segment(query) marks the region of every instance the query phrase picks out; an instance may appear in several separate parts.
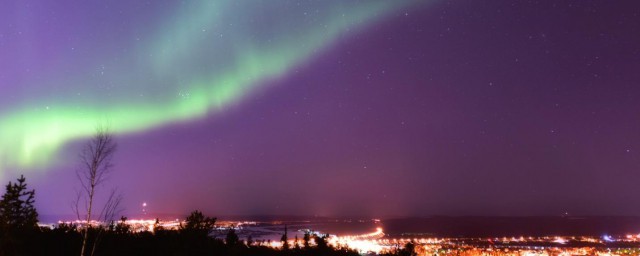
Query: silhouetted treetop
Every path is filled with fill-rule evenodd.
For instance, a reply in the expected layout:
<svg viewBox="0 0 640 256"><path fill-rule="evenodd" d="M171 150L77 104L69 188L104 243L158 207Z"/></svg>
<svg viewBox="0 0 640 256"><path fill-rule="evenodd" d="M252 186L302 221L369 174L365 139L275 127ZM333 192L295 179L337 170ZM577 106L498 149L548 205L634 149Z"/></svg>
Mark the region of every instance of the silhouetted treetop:
<svg viewBox="0 0 640 256"><path fill-rule="evenodd" d="M194 235L201 236L208 236L213 230L215 224L216 218L208 217L204 216L202 212L195 210L185 220L184 224L180 223L180 229L181 233Z"/></svg>
<svg viewBox="0 0 640 256"><path fill-rule="evenodd" d="M33 229L37 228L38 214L34 206L35 200L35 190L27 190L26 178L22 175L17 179L17 183L10 182L6 186L6 190L0 202L0 228L4 230L9 229L15 230L22 229Z"/></svg>

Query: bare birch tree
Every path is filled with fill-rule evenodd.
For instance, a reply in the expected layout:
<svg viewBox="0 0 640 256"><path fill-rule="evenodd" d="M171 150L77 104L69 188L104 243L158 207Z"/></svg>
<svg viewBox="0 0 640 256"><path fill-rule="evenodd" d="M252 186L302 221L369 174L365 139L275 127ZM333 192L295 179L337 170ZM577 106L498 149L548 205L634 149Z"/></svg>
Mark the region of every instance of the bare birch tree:
<svg viewBox="0 0 640 256"><path fill-rule="evenodd" d="M96 214L96 194L98 187L104 183L110 173L112 166L112 159L117 147L113 136L106 127L100 125L96 127L96 133L86 145L80 155L80 166L76 173L78 179L81 185L80 191L78 191L74 207L78 218L84 217L87 226L82 230L82 246L80 256L84 256L88 252L93 256L102 228L98 228L96 239L91 243L87 243L90 237L89 232L92 227L92 220L95 219L104 223L108 223L115 215L122 197L112 190L100 213ZM84 202L82 214L80 206L81 202ZM90 244L91 248L88 248Z"/></svg>

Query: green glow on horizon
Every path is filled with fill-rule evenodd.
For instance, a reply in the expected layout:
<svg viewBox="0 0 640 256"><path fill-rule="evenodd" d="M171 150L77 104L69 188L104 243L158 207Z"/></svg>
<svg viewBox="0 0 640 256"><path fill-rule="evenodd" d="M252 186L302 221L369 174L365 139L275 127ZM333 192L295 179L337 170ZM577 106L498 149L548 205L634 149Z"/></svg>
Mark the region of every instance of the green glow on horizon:
<svg viewBox="0 0 640 256"><path fill-rule="evenodd" d="M192 120L217 113L224 110L225 106L237 102L254 90L265 85L265 81L282 76L297 65L303 63L327 47L349 29L365 25L379 18L399 4L390 1L382 2L367 2L355 9L350 9L347 16L340 15L338 10L334 8L332 14L322 17L322 22L313 23L324 25L308 28L304 27L297 33L282 35L270 44L263 45L244 42L232 51L233 58L224 68L188 76L189 80L184 83L183 88L186 94L167 100L163 99L161 103L143 100L137 101L129 100L109 105L76 104L67 102L52 105L47 109L22 108L12 112L0 112L0 175L5 167L18 167L22 169L43 168L56 163L55 158L67 143L90 137L94 132L97 124L107 122L112 132L118 134L138 132L172 123ZM161 77L170 75L170 71L190 56L198 54L198 49L207 43L206 39L196 39L197 35L184 29L196 24L216 22L215 16L209 11L200 11L190 17L187 12L177 16L176 23L168 25L174 33L168 36L160 34L158 38L180 36L174 41L160 40L150 42L144 47L156 55L141 64L149 67L146 72L157 74ZM203 8L207 10L219 11L218 8ZM148 52L141 51L138 55L144 55Z"/></svg>

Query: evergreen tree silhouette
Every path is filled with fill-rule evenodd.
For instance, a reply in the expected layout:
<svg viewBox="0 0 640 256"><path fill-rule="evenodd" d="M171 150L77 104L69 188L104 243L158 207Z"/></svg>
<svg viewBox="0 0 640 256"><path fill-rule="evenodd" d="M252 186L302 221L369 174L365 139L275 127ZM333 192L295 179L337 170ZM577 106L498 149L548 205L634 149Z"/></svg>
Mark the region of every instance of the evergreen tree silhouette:
<svg viewBox="0 0 640 256"><path fill-rule="evenodd" d="M17 183L10 182L6 187L6 191L0 202L0 227L4 230L14 230L33 229L37 228L38 214L34 206L35 198L35 190L28 191L25 177L22 174L21 177L17 179Z"/></svg>
<svg viewBox="0 0 640 256"><path fill-rule="evenodd" d="M25 254L26 246L26 241L32 233L38 230L38 214L34 206L35 198L35 190L27 190L26 178L22 175L17 179L17 183L10 182L6 186L6 190L0 201L0 255L14 255Z"/></svg>
<svg viewBox="0 0 640 256"><path fill-rule="evenodd" d="M295 250L299 250L302 248L300 248L298 236L296 234L294 242L294 248Z"/></svg>
<svg viewBox="0 0 640 256"><path fill-rule="evenodd" d="M311 236L310 238L310 234L309 232L305 232L303 239L304 244L303 244L305 249L309 249L310 247L310 243L309 243Z"/></svg>
<svg viewBox="0 0 640 256"><path fill-rule="evenodd" d="M235 233L235 229L234 227L230 227L225 240L228 247L233 247L237 246L239 242L239 238L237 234Z"/></svg>
<svg viewBox="0 0 640 256"><path fill-rule="evenodd" d="M287 233L287 225L285 225L284 232L284 233L281 238L282 245L282 249L286 251L287 250L289 250L290 246L289 248Z"/></svg>

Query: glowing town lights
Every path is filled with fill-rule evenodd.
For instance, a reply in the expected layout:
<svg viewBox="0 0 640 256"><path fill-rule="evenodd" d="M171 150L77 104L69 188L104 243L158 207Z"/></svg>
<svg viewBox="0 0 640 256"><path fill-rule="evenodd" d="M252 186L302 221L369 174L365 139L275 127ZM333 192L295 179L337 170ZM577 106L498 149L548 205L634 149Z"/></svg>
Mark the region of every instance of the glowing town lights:
<svg viewBox="0 0 640 256"><path fill-rule="evenodd" d="M275 248L280 248L282 246L281 242L276 241L272 241L270 245L269 243L269 246Z"/></svg>
<svg viewBox="0 0 640 256"><path fill-rule="evenodd" d="M373 252L378 253L382 252L384 248L380 245L376 243L370 241L360 240L355 240L347 243L345 244L350 248L356 250L361 253Z"/></svg>
<svg viewBox="0 0 640 256"><path fill-rule="evenodd" d="M568 241L564 239L561 237L555 237L557 238L553 241L556 243L561 244L566 244L567 242Z"/></svg>
<svg viewBox="0 0 640 256"><path fill-rule="evenodd" d="M418 256L435 255L529 255L533 256L580 255L640 255L640 234L633 234L618 236L605 235L600 238L583 236L508 237L494 238L444 238L404 237L392 238L387 236L379 226L374 232L357 235L350 235L340 236L332 235L326 238L328 244L335 247L352 249L362 254L374 253L376 254L393 253L402 248L409 242L413 242ZM161 227L166 230L177 230L183 221L178 219L165 221L131 219L126 220L126 224L130 225L133 232L153 232L155 227ZM232 225L240 230L244 226L256 225L256 222L221 221L215 229L224 230ZM89 222L79 220L71 222L59 222L58 224L70 224L82 229L90 225L107 227L104 223L93 221ZM275 239L262 245L278 249L282 247L283 243ZM296 240L291 239L286 242L293 248ZM311 246L317 246L316 242L312 237L310 241ZM321 232L315 231L310 234L321 236ZM302 247L302 243L298 239L298 245ZM622 244L626 247L618 247ZM580 248L574 245L579 244ZM52 227L47 225L43 227Z"/></svg>

